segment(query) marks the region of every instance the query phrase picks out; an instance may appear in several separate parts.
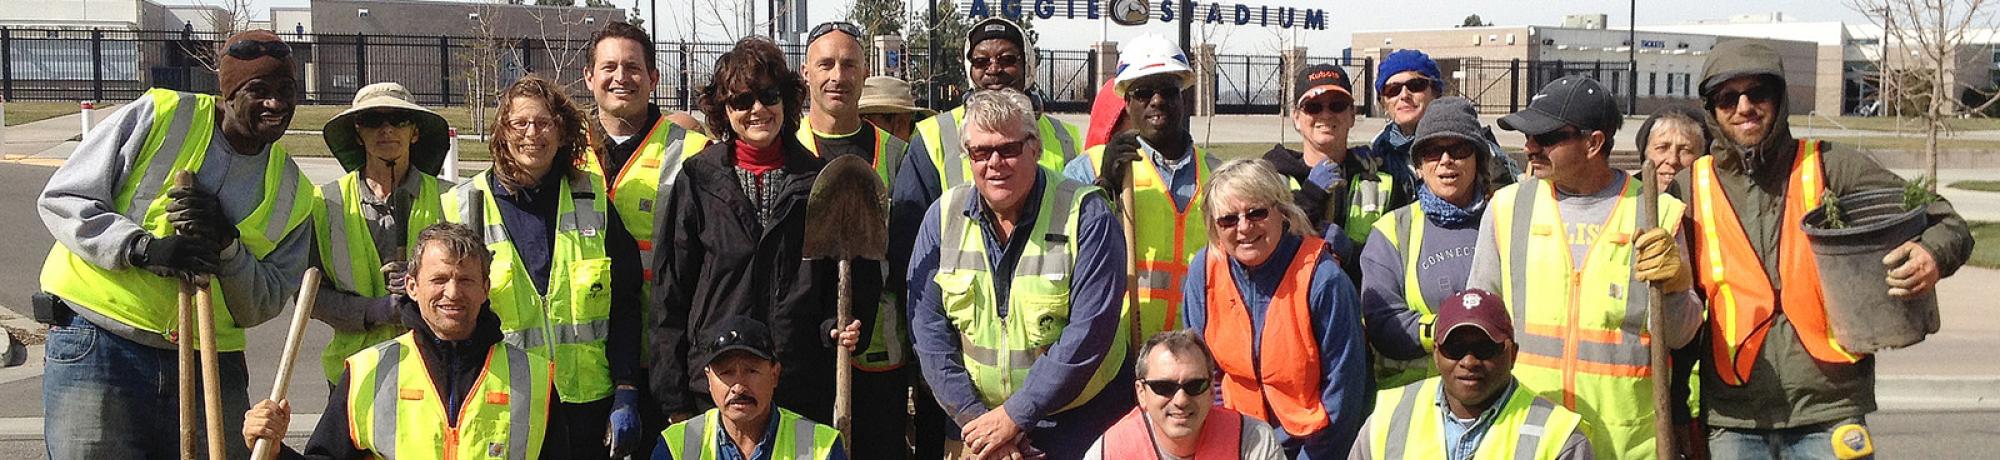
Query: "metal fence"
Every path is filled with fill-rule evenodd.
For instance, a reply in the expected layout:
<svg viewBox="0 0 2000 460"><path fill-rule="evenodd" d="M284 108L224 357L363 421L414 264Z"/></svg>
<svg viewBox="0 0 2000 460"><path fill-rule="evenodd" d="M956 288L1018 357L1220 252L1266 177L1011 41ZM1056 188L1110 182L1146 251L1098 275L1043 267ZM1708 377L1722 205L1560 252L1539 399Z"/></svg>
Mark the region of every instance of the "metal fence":
<svg viewBox="0 0 2000 460"><path fill-rule="evenodd" d="M1532 95L1549 82L1571 75L1588 76L1604 84L1615 96L1621 110L1628 114L1633 113L1632 98L1628 93L1636 76L1629 61L1527 61L1516 59L1504 61L1471 58L1440 61L1440 66L1445 74L1454 76L1454 92L1470 99L1481 113L1491 114L1516 112L1524 108Z"/></svg>

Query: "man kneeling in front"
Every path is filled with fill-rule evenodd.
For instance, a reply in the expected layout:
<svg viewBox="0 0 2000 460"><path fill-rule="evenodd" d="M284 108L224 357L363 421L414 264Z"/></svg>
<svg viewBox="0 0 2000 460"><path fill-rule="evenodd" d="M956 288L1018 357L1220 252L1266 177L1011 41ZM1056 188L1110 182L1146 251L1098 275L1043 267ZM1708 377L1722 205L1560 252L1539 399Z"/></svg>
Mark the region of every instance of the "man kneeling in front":
<svg viewBox="0 0 2000 460"><path fill-rule="evenodd" d="M700 350L708 388L715 408L682 422L671 425L661 433L661 441L652 454L653 460L762 459L789 459L846 460L836 428L816 423L775 405L774 400L781 366L774 358L773 340L766 324L746 316L736 315L722 319L715 327L692 342ZM846 350L851 351L858 336L858 329L850 329L846 335L835 335Z"/></svg>
<svg viewBox="0 0 2000 460"><path fill-rule="evenodd" d="M1215 459L1282 460L1286 458L1269 424L1223 407L1215 407L1213 394L1214 360L1202 338L1191 329L1156 333L1140 350L1135 371L1138 406L1108 430L1086 453L1085 460L1118 459L1210 460Z"/></svg>

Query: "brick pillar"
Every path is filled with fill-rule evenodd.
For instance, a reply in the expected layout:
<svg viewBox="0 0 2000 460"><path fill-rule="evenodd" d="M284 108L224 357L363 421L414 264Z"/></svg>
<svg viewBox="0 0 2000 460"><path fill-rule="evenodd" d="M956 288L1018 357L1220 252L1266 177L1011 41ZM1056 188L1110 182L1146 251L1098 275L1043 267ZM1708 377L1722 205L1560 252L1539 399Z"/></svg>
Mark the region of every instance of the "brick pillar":
<svg viewBox="0 0 2000 460"><path fill-rule="evenodd" d="M1094 99L1096 90L1106 81L1115 77L1120 57L1119 43L1110 41L1094 42L1091 49L1095 56L1096 64L1092 74L1092 79L1087 91Z"/></svg>
<svg viewBox="0 0 2000 460"><path fill-rule="evenodd" d="M903 78L906 65L906 57L903 39L897 35L878 35L872 37L875 53L872 60L874 64L873 75L883 75Z"/></svg>
<svg viewBox="0 0 2000 460"><path fill-rule="evenodd" d="M1282 75L1279 76L1281 84L1280 103L1280 115L1290 115L1294 105L1293 95L1299 94L1296 86L1296 77L1302 69L1310 65L1307 61L1307 47L1293 47L1280 52Z"/></svg>
<svg viewBox="0 0 2000 460"><path fill-rule="evenodd" d="M1195 54L1193 58L1195 66L1195 101L1191 116L1215 116L1215 108L1218 95L1216 60L1216 48L1214 44L1200 44L1195 46Z"/></svg>

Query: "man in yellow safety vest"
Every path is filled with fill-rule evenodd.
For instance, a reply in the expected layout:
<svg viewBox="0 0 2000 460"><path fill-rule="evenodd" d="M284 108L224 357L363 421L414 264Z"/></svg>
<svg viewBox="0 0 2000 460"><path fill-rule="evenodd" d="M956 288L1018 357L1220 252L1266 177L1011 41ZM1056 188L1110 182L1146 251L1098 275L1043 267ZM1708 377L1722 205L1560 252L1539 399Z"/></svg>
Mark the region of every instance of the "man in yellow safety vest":
<svg viewBox="0 0 2000 460"><path fill-rule="evenodd" d="M702 350L700 359L714 407L685 421L673 424L660 433L660 441L650 457L655 460L775 459L846 460L848 456L836 429L777 406L774 401L782 365L775 358L775 347L769 328L757 320L740 314L721 319L712 329L691 341ZM890 427L858 425L858 431L894 429ZM853 336L841 337L843 346L851 351Z"/></svg>

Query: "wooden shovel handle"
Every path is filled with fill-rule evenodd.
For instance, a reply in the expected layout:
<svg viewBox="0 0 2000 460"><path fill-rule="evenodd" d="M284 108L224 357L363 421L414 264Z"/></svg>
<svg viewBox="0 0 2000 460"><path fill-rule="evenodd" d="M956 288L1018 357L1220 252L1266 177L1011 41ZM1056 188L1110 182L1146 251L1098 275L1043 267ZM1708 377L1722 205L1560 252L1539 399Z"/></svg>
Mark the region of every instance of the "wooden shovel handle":
<svg viewBox="0 0 2000 460"><path fill-rule="evenodd" d="M272 401L285 401L299 348L303 338L308 320L315 305L321 274L317 267L308 267L304 274L295 303L295 311L289 326L287 338L272 391L268 399ZM278 452L277 444L268 439L258 439L253 447L251 460L269 460L275 458Z"/></svg>

